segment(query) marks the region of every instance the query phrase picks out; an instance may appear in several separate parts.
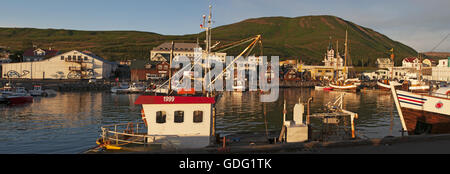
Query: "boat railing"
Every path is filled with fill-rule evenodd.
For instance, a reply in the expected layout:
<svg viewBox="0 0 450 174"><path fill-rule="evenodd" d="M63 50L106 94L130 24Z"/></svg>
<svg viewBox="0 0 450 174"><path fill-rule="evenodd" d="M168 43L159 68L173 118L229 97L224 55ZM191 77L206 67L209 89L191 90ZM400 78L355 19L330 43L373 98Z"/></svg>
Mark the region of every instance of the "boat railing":
<svg viewBox="0 0 450 174"><path fill-rule="evenodd" d="M141 145L145 146L151 144L159 144L157 143L153 143L157 140L168 138L168 135L151 135L147 134L147 128L144 122L130 122L128 123L122 123L103 126L101 128L102 132L100 140L102 141L101 145L102 144L118 146L135 145ZM177 137L176 135L172 137Z"/></svg>
<svg viewBox="0 0 450 174"><path fill-rule="evenodd" d="M444 98L450 99L450 93L446 94L433 92L432 91L431 96L434 96Z"/></svg>

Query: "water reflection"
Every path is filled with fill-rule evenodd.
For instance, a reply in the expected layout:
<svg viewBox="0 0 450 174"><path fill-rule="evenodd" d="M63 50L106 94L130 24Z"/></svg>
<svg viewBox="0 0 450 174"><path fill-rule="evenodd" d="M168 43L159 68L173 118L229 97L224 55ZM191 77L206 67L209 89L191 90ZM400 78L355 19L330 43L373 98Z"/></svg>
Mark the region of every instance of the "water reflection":
<svg viewBox="0 0 450 174"><path fill-rule="evenodd" d="M133 104L138 95L112 95L108 93L92 92L76 93L59 93L54 97L44 98L36 97L33 103L19 106L0 105L0 153L78 153L94 145L95 139L98 137L101 125L110 124L129 121L133 121L140 117L140 107Z"/></svg>
<svg viewBox="0 0 450 174"><path fill-rule="evenodd" d="M310 113L318 113L326 111L324 105L343 93L345 93L344 97L343 106L345 109L359 114L359 118L356 121L358 135L362 137L377 138L381 138L388 135L400 136L400 126L397 113L390 93L375 91L367 91L359 93L349 93L334 91L317 91L313 89L281 89L278 101L273 103L266 103L268 127L268 131L276 131L281 129L282 124L284 100L286 101L287 111L286 117L288 120L292 119L292 111L295 104L299 102L305 103L310 97L314 97L310 109ZM264 104L259 101L259 93L255 92L237 93L228 92L223 95L221 99L217 103L217 132L224 134L229 134L241 131L265 131L264 113L263 115Z"/></svg>
<svg viewBox="0 0 450 174"><path fill-rule="evenodd" d="M95 141L100 135L100 127L104 125L140 120L141 105L133 105L139 94L120 95L98 92L65 92L54 97L42 98L36 97L33 103L19 106L11 106L0 104L0 153L79 153L95 145ZM282 114L284 100L286 100L287 108L287 119L292 119L292 110L297 101L306 102L309 97L315 98L311 105L311 113L323 112L325 104L342 93L334 91L316 91L312 89L280 89L279 101L271 103L261 103L259 92L225 92L216 104L216 129L218 133L227 134L242 132L265 131L267 126L268 131L280 131L282 124ZM380 138L392 134L399 137L401 126L390 94L373 91L359 93L346 93L344 99L344 108L360 115L356 122L358 135L374 138ZM265 119L264 115L264 107L267 112Z"/></svg>

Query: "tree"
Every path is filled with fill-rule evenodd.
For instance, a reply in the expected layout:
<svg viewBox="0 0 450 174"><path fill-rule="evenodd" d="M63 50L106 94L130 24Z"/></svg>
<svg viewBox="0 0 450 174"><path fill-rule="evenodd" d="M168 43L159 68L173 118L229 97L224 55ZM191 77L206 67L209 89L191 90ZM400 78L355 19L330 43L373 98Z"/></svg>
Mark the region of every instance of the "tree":
<svg viewBox="0 0 450 174"><path fill-rule="evenodd" d="M23 57L23 51L15 51L14 53L9 56L9 57L12 61L13 62L21 62Z"/></svg>

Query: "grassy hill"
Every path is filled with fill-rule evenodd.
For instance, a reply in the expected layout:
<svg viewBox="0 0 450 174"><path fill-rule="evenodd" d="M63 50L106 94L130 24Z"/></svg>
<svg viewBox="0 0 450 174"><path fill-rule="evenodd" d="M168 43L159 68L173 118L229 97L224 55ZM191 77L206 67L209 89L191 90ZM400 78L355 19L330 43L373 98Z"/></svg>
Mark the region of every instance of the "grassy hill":
<svg viewBox="0 0 450 174"><path fill-rule="evenodd" d="M353 65L361 65L362 59L365 64L374 65L376 58L389 56L389 49L394 48L398 64L401 58L408 56L414 56L418 53L413 49L372 30L334 16L306 16L293 18L281 17L268 17L245 20L237 23L213 28L213 41L220 40L224 44L261 34L263 38L264 54L268 56L274 55L279 56L283 59L290 58L296 58L311 64L320 64L330 40L331 35L333 47L336 48L336 39L338 39L340 53L344 53L345 30L348 29L349 37L349 50ZM162 35L155 33L131 31L84 31L48 29L14 28L0 28L0 45L9 47L13 50L21 50L31 42L44 48L51 47L62 51L79 50L89 50L103 57L111 60L130 59L145 59L149 57L149 51L154 47L166 41L187 42L196 42L197 38L204 40L204 33L179 36ZM237 55L244 47L239 47L226 52L230 55Z"/></svg>

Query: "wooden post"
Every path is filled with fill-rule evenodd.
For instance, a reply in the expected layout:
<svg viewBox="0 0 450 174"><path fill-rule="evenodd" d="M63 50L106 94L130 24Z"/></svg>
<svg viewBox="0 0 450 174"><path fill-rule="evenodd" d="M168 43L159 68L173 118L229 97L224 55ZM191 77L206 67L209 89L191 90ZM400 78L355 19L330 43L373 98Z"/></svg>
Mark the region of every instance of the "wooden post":
<svg viewBox="0 0 450 174"><path fill-rule="evenodd" d="M393 83L390 83L391 91L392 92L392 96L394 99L395 104L401 121L402 127L402 136L405 131L407 131L407 129L404 119L400 105L398 100L396 91L394 86Z"/></svg>
<svg viewBox="0 0 450 174"><path fill-rule="evenodd" d="M216 129L215 123L216 125L215 114L215 107L213 107L212 110L212 136L215 137L216 132L215 127Z"/></svg>
<svg viewBox="0 0 450 174"><path fill-rule="evenodd" d="M310 103L313 99L313 97L310 97L307 102L307 113L306 124L309 125L310 123Z"/></svg>
<svg viewBox="0 0 450 174"><path fill-rule="evenodd" d="M117 125L115 125L115 129L116 141L116 146L118 143L118 138L117 129Z"/></svg>

